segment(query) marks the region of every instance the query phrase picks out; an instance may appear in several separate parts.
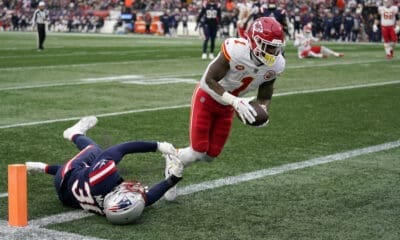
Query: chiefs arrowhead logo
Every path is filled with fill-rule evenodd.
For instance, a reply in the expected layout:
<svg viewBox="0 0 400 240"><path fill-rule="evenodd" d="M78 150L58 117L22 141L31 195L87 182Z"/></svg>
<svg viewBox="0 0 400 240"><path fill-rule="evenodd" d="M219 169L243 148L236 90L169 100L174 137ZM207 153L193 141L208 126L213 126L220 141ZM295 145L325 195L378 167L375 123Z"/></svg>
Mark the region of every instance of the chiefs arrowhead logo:
<svg viewBox="0 0 400 240"><path fill-rule="evenodd" d="M263 29L261 21L256 21L253 26L253 31L256 32L262 33L263 31Z"/></svg>

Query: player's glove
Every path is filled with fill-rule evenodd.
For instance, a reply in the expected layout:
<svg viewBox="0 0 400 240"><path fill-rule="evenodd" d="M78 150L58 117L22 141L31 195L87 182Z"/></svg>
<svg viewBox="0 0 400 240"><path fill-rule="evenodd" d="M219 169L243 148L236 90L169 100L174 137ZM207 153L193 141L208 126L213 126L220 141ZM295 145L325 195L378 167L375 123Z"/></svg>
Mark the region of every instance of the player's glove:
<svg viewBox="0 0 400 240"><path fill-rule="evenodd" d="M158 144L157 150L164 154L169 154L176 155L177 151L174 146L170 143L166 142L160 142L156 143Z"/></svg>
<svg viewBox="0 0 400 240"><path fill-rule="evenodd" d="M244 98L242 98L236 97L226 91L222 96L222 100L229 104L233 106L236 111L244 124L246 124L246 119L249 123L253 123L255 120L255 116L257 116L257 112L254 109L254 108L248 103L254 99L254 97Z"/></svg>

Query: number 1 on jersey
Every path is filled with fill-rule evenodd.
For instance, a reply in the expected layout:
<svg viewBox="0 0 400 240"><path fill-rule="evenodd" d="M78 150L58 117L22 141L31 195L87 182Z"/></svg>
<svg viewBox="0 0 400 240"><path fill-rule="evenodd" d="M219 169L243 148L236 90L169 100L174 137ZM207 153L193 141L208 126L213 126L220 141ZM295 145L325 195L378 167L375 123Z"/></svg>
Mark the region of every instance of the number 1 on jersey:
<svg viewBox="0 0 400 240"><path fill-rule="evenodd" d="M244 90L245 90L254 79L253 77L246 77L241 80L242 84L240 85L241 86L232 91L231 92L232 95L237 96Z"/></svg>

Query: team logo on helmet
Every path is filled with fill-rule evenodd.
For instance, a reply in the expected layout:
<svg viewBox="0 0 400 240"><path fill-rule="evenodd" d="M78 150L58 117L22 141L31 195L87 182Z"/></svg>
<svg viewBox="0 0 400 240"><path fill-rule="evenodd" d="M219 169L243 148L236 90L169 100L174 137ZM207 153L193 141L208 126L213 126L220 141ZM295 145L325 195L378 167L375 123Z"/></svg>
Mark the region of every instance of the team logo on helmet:
<svg viewBox="0 0 400 240"><path fill-rule="evenodd" d="M263 27L261 21L256 21L253 26L253 31L256 32L262 33L263 31Z"/></svg>

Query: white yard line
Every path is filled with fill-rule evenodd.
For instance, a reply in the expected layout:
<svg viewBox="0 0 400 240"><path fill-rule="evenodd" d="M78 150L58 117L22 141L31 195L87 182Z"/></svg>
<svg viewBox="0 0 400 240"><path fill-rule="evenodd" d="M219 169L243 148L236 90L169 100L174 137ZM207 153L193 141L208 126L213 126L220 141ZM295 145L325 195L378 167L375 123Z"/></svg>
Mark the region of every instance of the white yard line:
<svg viewBox="0 0 400 240"><path fill-rule="evenodd" d="M178 196L186 195L230 185L233 185L270 176L324 164L348 159L354 157L374 153L399 147L400 145L400 140L392 142L389 142L378 145L353 150L334 154L312 159L306 161L293 163L243 174L204 182L183 187L178 189ZM65 232L50 230L42 228L50 224L56 224L75 220L94 215L78 210L67 212L29 221L28 227L18 228L9 227L7 221L0 221L0 234L8 239L12 239L18 236L22 238L34 238L46 240L47 239L82 239L99 240L99 238L93 238Z"/></svg>
<svg viewBox="0 0 400 240"><path fill-rule="evenodd" d="M291 171L324 164L332 162L339 161L358 156L396 148L400 146L400 140L392 142L389 142L382 144L353 150L325 156L308 160L306 161L287 164L276 167L261 170L230 177L214 180L192 185L178 189L178 195L186 195L209 189L212 189L224 186L238 184L244 182L279 174Z"/></svg>
<svg viewBox="0 0 400 240"><path fill-rule="evenodd" d="M296 91L286 92L275 94L274 93L274 97L286 96L290 95L301 94L322 92L342 90L361 88L376 86L380 86L400 83L400 80L395 80L397 81L382 82L366 84L354 85L339 87L327 88L311 90ZM163 110L180 108L189 107L190 105L187 104L183 105L178 105L166 107L159 107L155 108L141 109L125 111L109 113L99 114L95 116L101 117L105 117L122 115L134 113L156 111ZM68 118L56 119L31 122L13 124L0 126L0 129L5 129L19 127L38 125L45 124L70 121L74 120L78 120L82 117L72 117Z"/></svg>
<svg viewBox="0 0 400 240"><path fill-rule="evenodd" d="M33 225L29 225L25 227L10 227L7 221L0 220L0 239L9 240L31 239L50 240L60 239L65 240L77 240L75 239L84 240L104 240L100 238L98 238L85 236L77 234L48 229L42 228L38 226Z"/></svg>
<svg viewBox="0 0 400 240"><path fill-rule="evenodd" d="M133 61L111 62L88 63L86 64L71 64L57 65L39 66L17 67L12 67L0 68L0 73L3 71L19 71L23 70L42 69L51 69L66 68L70 69L73 68L80 68L93 66L114 65L131 65L138 62L144 62L159 63L167 61L170 63L171 59L163 59L161 60L141 60ZM304 64L298 65L294 65L286 66L286 69L309 68L333 66L339 65L362 64L367 64L381 62L387 62L387 59L377 59L375 60L365 60L349 61L343 60L339 62L332 62L315 64L314 62L310 62L310 65ZM196 74L200 75L204 72L199 72ZM194 57L189 59L195 59Z"/></svg>
<svg viewBox="0 0 400 240"><path fill-rule="evenodd" d="M156 111L164 110L168 109L172 109L188 107L191 105L174 105L176 106L162 107L155 108L141 109L134 110L119 112L108 113L102 114L98 114L95 116L100 117L106 117L122 115L127 114L143 112ZM75 120L78 120L82 117L69 117L71 118L56 119L41 121L24 123L20 123L0 126L0 129L12 128L36 125L47 124L59 122L63 122Z"/></svg>
<svg viewBox="0 0 400 240"><path fill-rule="evenodd" d="M160 78L153 78L146 77L139 75L124 75L122 76L116 76L93 78L87 78L83 79L71 80L67 82L51 83L30 85L0 88L0 91L22 90L29 89L39 88L56 87L64 86L81 85L92 84L113 82L117 81L123 83L129 84L146 85L158 85L162 84L183 83L197 83L197 79L185 78L179 78L182 76L176 77L175 76Z"/></svg>
<svg viewBox="0 0 400 240"><path fill-rule="evenodd" d="M170 62L174 60L172 59L164 59L154 60L149 59L151 60L138 60L134 61L110 62L87 63L85 64L73 64L55 65L39 66L17 67L12 67L0 68L0 73L3 71L18 71L25 70L40 69L38 70L45 69L50 69L69 68L67 69L76 68L84 68L92 66L100 66L107 65L105 66L116 65L130 65L134 64L138 62L142 63L147 62L154 64L159 64L163 62ZM198 59L196 58L187 58L190 59ZM183 60L187 60L186 58Z"/></svg>

